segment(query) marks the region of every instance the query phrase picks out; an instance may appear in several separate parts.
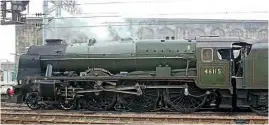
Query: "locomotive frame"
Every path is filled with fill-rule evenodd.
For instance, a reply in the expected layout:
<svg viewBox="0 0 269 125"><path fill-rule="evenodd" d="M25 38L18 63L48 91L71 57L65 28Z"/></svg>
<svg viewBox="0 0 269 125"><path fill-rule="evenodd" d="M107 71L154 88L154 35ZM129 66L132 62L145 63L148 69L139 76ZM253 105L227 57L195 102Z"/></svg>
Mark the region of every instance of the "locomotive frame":
<svg viewBox="0 0 269 125"><path fill-rule="evenodd" d="M249 107L255 112L263 115L268 113L268 80L260 76L258 79L252 78L252 81L258 81L260 84L249 83L249 71L254 72L253 68L247 68L250 62L255 69L254 63L253 52L260 59L258 55L261 51L268 52L269 49L257 43L256 50L252 51L253 45L243 41L239 38L227 37L197 37L195 41L196 43L195 50L190 51L190 44L184 51L184 57L139 57L138 54L126 59L138 59L160 58L164 60L172 58L180 58L186 60L186 67L177 71L176 76L171 73L176 71L169 65L162 65L155 67L155 71L145 72L137 72L113 74L102 67L92 67L82 72L69 71L55 72L54 69L57 68L50 64L47 65L45 76L40 76L26 75L27 77L17 79L22 83L16 87L15 92L18 97L18 102L25 101L28 106L32 109L38 109L49 104L55 104L60 107L67 110L78 108L79 109L86 108L90 110L108 110L112 109L117 110L138 111L143 112L155 110L161 108L178 111L185 113L190 113L198 110L203 107L228 107L232 108L243 107ZM41 60L38 55L30 55L26 58L32 59L39 64ZM260 64L268 63L268 55L263 53L262 56L266 58L260 62L254 62ZM73 58L58 58L56 54L54 59L42 59L45 60L67 60ZM234 58L233 50L240 50L239 57ZM196 69L189 68L192 61L196 61ZM89 59L97 59L95 58L75 58L80 60ZM268 77L268 72L263 70L262 73ZM188 40L189 44L194 40ZM189 54L194 54L195 58ZM256 75L261 73L256 71ZM165 43L165 40L160 41ZM113 57L106 57L113 59Z"/></svg>

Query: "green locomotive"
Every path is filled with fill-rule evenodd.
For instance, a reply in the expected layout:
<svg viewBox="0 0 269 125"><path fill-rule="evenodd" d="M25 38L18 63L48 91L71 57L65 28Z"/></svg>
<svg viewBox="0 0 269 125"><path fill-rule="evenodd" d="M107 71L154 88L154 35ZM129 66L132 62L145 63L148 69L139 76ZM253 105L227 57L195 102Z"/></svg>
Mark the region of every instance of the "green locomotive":
<svg viewBox="0 0 269 125"><path fill-rule="evenodd" d="M193 112L205 107L218 108L228 107L229 108L248 107L255 112L259 114L268 114L268 43L255 43L251 44L247 41L236 37L223 37L209 36L207 37L197 37L193 40L177 40L173 37L159 40L133 40L104 42L100 41L93 45L91 43L96 41L93 39L89 40L89 43L80 43L69 45L65 44L60 40L47 40L47 44L43 46L31 46L26 54L20 56L18 74L18 80L19 84L15 90L18 104L24 102L32 109L37 109L47 105L55 104L60 106L64 109L80 109L85 108L89 110L109 110L148 111L153 111L159 109L167 109L187 113Z"/></svg>

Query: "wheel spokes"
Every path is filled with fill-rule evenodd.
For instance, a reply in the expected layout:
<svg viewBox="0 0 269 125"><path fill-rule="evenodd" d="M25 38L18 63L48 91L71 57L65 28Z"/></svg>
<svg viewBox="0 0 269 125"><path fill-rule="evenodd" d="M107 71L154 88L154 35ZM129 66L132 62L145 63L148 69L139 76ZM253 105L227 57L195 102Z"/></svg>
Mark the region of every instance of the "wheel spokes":
<svg viewBox="0 0 269 125"><path fill-rule="evenodd" d="M87 98L85 98L87 102L88 106L88 107L90 110L94 110L103 111L108 110L112 108L116 102L116 95L115 93L107 92L100 92L99 95L95 95L95 93L91 93L89 97Z"/></svg>
<svg viewBox="0 0 269 125"><path fill-rule="evenodd" d="M204 105L205 102L207 97L206 91L202 90L198 88L193 85L188 85L188 89L186 91L185 88L181 89L166 89L166 95L165 95L167 98L167 102L171 107L180 112L187 113L193 112L197 110Z"/></svg>
<svg viewBox="0 0 269 125"><path fill-rule="evenodd" d="M123 105L130 111L142 112L149 111L155 107L157 100L159 96L159 93L157 89L151 89L153 90L147 89L143 90L142 91L143 94L139 96L135 95L127 94L120 94L120 96L123 101Z"/></svg>
<svg viewBox="0 0 269 125"><path fill-rule="evenodd" d="M255 103L253 103L250 105L249 105L251 110L254 112L255 112L260 115L268 115L268 94L266 92L266 94L263 92L250 92L248 96L248 97L250 100L248 101L251 101L251 99L255 101ZM258 102L265 102L263 101L267 102L267 103L261 103L261 104ZM261 96L263 99L264 100L260 100ZM248 102L250 103L252 102Z"/></svg>
<svg viewBox="0 0 269 125"><path fill-rule="evenodd" d="M29 93L29 94L26 99L26 103L29 108L35 110L40 108L42 106L38 104L38 94L36 93Z"/></svg>
<svg viewBox="0 0 269 125"><path fill-rule="evenodd" d="M66 110L70 110L75 109L77 105L76 100L77 99L67 99L64 97L59 97L61 98L60 101L60 105L62 108L62 109Z"/></svg>

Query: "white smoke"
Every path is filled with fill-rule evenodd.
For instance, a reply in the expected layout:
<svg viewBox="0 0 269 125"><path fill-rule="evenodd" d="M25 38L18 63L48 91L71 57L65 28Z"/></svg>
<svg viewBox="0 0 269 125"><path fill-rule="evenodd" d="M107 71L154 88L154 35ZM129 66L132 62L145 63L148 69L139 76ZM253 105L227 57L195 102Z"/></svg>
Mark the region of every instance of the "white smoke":
<svg viewBox="0 0 269 125"><path fill-rule="evenodd" d="M63 16L63 19L54 19L49 25L48 31L47 34L47 38L51 38L64 39L67 43L86 42L91 38L95 38L97 42L112 41L129 38L131 37L131 32L129 28L129 26L125 20L121 18L68 18L64 18ZM125 25L123 26L114 26L116 25Z"/></svg>
<svg viewBox="0 0 269 125"><path fill-rule="evenodd" d="M79 27L82 26L86 26L87 24L87 23L78 19L54 19L49 25L50 28L48 28L47 37L48 38L53 38L62 39L66 41L68 43L81 42L85 42L94 35L90 30L89 28Z"/></svg>

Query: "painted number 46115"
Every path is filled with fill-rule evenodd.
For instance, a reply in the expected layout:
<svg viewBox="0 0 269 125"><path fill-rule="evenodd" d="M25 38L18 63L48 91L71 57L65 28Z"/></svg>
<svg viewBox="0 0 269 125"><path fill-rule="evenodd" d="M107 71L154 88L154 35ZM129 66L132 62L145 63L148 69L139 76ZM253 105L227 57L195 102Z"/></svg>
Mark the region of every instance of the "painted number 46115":
<svg viewBox="0 0 269 125"><path fill-rule="evenodd" d="M221 69L205 69L204 73L205 72L207 74L221 74L221 72L222 74Z"/></svg>

